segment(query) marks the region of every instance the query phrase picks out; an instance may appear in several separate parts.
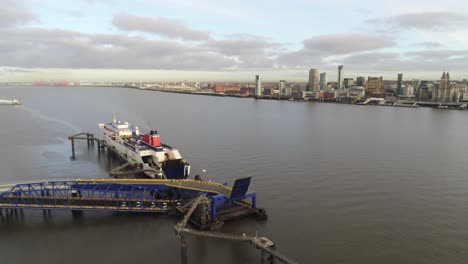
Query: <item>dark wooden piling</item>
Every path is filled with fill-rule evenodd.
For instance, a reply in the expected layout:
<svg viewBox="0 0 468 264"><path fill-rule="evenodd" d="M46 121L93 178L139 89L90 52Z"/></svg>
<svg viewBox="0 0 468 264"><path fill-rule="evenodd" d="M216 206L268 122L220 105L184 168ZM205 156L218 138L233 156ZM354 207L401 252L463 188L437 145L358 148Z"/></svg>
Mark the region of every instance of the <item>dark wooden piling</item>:
<svg viewBox="0 0 468 264"><path fill-rule="evenodd" d="M72 159L75 159L75 149L74 138L73 137L69 140L71 140L72 152Z"/></svg>
<svg viewBox="0 0 468 264"><path fill-rule="evenodd" d="M186 239L184 235L180 235L179 238L180 242L181 264L187 264L188 262L187 247L187 243Z"/></svg>

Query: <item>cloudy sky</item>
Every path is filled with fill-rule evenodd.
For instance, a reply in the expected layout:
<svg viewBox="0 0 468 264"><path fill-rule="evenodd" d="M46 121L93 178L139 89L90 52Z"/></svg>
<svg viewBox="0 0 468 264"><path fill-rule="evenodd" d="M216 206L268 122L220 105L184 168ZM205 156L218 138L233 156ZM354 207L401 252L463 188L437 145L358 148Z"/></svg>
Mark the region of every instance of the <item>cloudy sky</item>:
<svg viewBox="0 0 468 264"><path fill-rule="evenodd" d="M388 79L395 79L398 72L404 72L405 78L438 79L443 70L449 70L455 78L468 78L468 1L452 0L428 0L424 1L406 0L287 0L224 1L216 0L36 0L1 0L0 12L0 81L19 81L67 79L73 81L83 80L116 81L131 80L135 81L214 80L218 81L251 80L255 74L260 74L264 80L275 81L281 79L296 81L307 80L307 69L316 68L329 74L329 80L336 79L336 66L343 63L346 77L365 76L383 76Z"/></svg>

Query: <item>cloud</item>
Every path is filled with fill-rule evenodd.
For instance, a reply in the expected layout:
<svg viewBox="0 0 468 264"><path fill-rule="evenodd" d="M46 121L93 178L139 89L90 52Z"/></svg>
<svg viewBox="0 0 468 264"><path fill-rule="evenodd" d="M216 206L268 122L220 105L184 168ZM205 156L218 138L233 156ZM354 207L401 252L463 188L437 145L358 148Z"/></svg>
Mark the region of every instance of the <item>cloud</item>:
<svg viewBox="0 0 468 264"><path fill-rule="evenodd" d="M415 43L413 46L421 47L426 48L439 48L444 46L443 44L439 42L430 41L427 41L423 42Z"/></svg>
<svg viewBox="0 0 468 264"><path fill-rule="evenodd" d="M10 0L5 0L1 2L0 9L0 27L20 25L21 24L25 24L29 22L38 21L38 18L28 10L16 1Z"/></svg>
<svg viewBox="0 0 468 264"><path fill-rule="evenodd" d="M346 54L355 52L375 50L393 46L396 45L394 41L383 36L371 35L356 33L358 34L349 33L344 34L334 34L318 36L314 37L304 40L304 46L307 50L319 52L325 54Z"/></svg>
<svg viewBox="0 0 468 264"><path fill-rule="evenodd" d="M468 25L468 15L460 13L443 11L439 12L425 12L401 14L380 19L371 19L366 21L368 24L392 31L405 30L425 30L450 31Z"/></svg>
<svg viewBox="0 0 468 264"><path fill-rule="evenodd" d="M155 18L138 16L127 14L119 14L114 17L112 21L113 25L119 29L125 31L137 31L160 35L171 38L176 38L186 40L193 40L197 41L210 39L210 35L207 31L196 30L191 28L181 21L163 17L153 17Z"/></svg>
<svg viewBox="0 0 468 264"><path fill-rule="evenodd" d="M455 59L462 58L468 59L468 50L450 50L446 49L444 50L428 50L416 51L406 52L405 55L406 56L413 58L416 60L428 61L451 60Z"/></svg>
<svg viewBox="0 0 468 264"><path fill-rule="evenodd" d="M243 68L271 68L274 63L274 56L277 55L277 51L283 47L280 43L272 42L260 36L245 34L234 34L225 39L217 40L212 40L202 44L209 49L234 58L241 64L239 66Z"/></svg>
<svg viewBox="0 0 468 264"><path fill-rule="evenodd" d="M31 73L36 72L36 70L30 69L20 68L16 68L0 67L0 73Z"/></svg>
<svg viewBox="0 0 468 264"><path fill-rule="evenodd" d="M353 54L351 53L367 52L392 47L396 45L394 41L385 36L357 33L345 33L343 34L332 34L316 36L307 39L303 41L303 48L300 50L291 52L287 52L279 56L279 63L287 66L300 67L311 65L317 65L325 62L326 57Z"/></svg>
<svg viewBox="0 0 468 264"><path fill-rule="evenodd" d="M9 36L0 43L0 56L2 65L13 67L36 68L82 68L145 69L188 70L219 70L228 68L238 65L237 61L224 55L199 46L181 43L169 40L152 40L141 37L131 37L123 35L101 34L86 34L74 31L62 30L50 30L38 28L24 28L20 29L0 29L0 34Z"/></svg>
<svg viewBox="0 0 468 264"><path fill-rule="evenodd" d="M383 72L388 71L415 72L419 72L430 71L434 72L446 70L451 70L464 71L468 66L468 50L427 50L423 51L417 51L400 53L398 52L371 52L351 55L341 59L340 62L344 64L346 68L350 68L354 70L359 70L364 71L375 70Z"/></svg>

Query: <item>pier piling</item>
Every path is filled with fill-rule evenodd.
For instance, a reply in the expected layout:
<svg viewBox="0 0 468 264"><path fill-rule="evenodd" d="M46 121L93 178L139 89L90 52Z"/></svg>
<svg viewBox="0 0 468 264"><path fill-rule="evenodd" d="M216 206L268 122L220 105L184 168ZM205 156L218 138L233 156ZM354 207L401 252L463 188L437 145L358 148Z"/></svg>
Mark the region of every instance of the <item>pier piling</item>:
<svg viewBox="0 0 468 264"><path fill-rule="evenodd" d="M184 235L180 235L179 238L180 242L181 264L187 264L188 262L187 247L187 243L186 239Z"/></svg>
<svg viewBox="0 0 468 264"><path fill-rule="evenodd" d="M72 159L73 159L77 158L75 156L75 149L74 138L71 138L72 153Z"/></svg>

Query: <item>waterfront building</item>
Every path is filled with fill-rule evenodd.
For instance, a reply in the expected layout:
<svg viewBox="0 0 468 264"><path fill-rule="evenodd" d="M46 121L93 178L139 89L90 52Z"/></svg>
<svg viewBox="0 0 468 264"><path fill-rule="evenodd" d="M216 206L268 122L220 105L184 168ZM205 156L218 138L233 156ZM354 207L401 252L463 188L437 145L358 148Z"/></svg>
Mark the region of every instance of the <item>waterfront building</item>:
<svg viewBox="0 0 468 264"><path fill-rule="evenodd" d="M302 94L302 99L305 100L310 100L315 98L316 94L316 93L309 91L303 91Z"/></svg>
<svg viewBox="0 0 468 264"><path fill-rule="evenodd" d="M401 95L402 93L402 84L403 74L401 73L398 74L397 83L397 95Z"/></svg>
<svg viewBox="0 0 468 264"><path fill-rule="evenodd" d="M401 89L401 95L407 97L412 97L414 94L414 87L410 85L405 85L407 86L402 86Z"/></svg>
<svg viewBox="0 0 468 264"><path fill-rule="evenodd" d="M265 96L273 96L275 91L275 89L270 87L265 87L264 89L263 87L262 95Z"/></svg>
<svg viewBox="0 0 468 264"><path fill-rule="evenodd" d="M412 85L414 88L416 92L419 88L420 84L420 80L416 79L413 79L412 81Z"/></svg>
<svg viewBox="0 0 468 264"><path fill-rule="evenodd" d="M278 87L279 87L279 94L280 96L284 95L285 84L285 80L280 80Z"/></svg>
<svg viewBox="0 0 468 264"><path fill-rule="evenodd" d="M337 90L342 90L343 86L342 88L343 80L343 65L339 65L338 68L337 86Z"/></svg>
<svg viewBox="0 0 468 264"><path fill-rule="evenodd" d="M356 80L355 86L356 85L357 86L364 86L365 84L365 77L359 76L361 77L357 77Z"/></svg>
<svg viewBox="0 0 468 264"><path fill-rule="evenodd" d="M373 94L380 93L384 92L384 88L383 77L368 77L368 79L366 85L366 93L369 95Z"/></svg>
<svg viewBox="0 0 468 264"><path fill-rule="evenodd" d="M459 83L457 84L458 94L458 99L461 99L466 100L468 97L465 97L465 93L466 95L468 91L468 87L466 83Z"/></svg>
<svg viewBox="0 0 468 264"><path fill-rule="evenodd" d="M447 73L443 72L440 83L435 85L433 89L432 96L432 101L437 102L458 102L458 94L459 94L456 83L450 83L450 76L448 72Z"/></svg>
<svg viewBox="0 0 468 264"><path fill-rule="evenodd" d="M283 89L284 93L283 91L283 96L291 97L292 95L292 88L290 87L286 87Z"/></svg>
<svg viewBox="0 0 468 264"><path fill-rule="evenodd" d="M241 88L239 84L214 84L214 91L217 93L239 93Z"/></svg>
<svg viewBox="0 0 468 264"><path fill-rule="evenodd" d="M354 79L352 78L344 78L343 84L344 88L349 88L354 85Z"/></svg>
<svg viewBox="0 0 468 264"><path fill-rule="evenodd" d="M319 83L319 73L317 69L311 69L309 72L309 78L308 87L308 91L312 92L314 93L318 91Z"/></svg>
<svg viewBox="0 0 468 264"><path fill-rule="evenodd" d="M328 90L327 83L327 76L326 72L324 72L320 74L320 90L324 91Z"/></svg>
<svg viewBox="0 0 468 264"><path fill-rule="evenodd" d="M255 96L259 97L262 96L262 89L261 80L259 75L256 75L255 80Z"/></svg>
<svg viewBox="0 0 468 264"><path fill-rule="evenodd" d="M349 88L349 94L348 96L354 101L359 101L364 100L366 91L364 87L362 86L361 86L354 85Z"/></svg>
<svg viewBox="0 0 468 264"><path fill-rule="evenodd" d="M416 90L416 98L421 101L426 101L430 99L430 95L429 91L432 87L432 83L426 80L422 80L424 81L419 81Z"/></svg>

